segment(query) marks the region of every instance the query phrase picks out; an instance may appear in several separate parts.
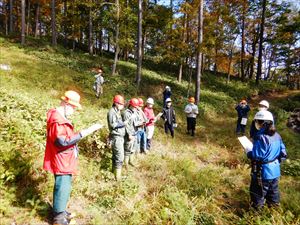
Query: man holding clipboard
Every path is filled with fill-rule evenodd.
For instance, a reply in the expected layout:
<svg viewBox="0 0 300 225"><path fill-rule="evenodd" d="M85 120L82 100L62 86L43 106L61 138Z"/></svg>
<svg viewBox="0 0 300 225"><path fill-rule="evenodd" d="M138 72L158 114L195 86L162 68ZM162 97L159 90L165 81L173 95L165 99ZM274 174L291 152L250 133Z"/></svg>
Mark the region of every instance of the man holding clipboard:
<svg viewBox="0 0 300 225"><path fill-rule="evenodd" d="M243 99L235 108L238 114L238 118L237 122L236 133L238 135L244 135L245 133L246 124L247 124L248 113L250 110L250 109L249 105L248 105L246 100Z"/></svg>

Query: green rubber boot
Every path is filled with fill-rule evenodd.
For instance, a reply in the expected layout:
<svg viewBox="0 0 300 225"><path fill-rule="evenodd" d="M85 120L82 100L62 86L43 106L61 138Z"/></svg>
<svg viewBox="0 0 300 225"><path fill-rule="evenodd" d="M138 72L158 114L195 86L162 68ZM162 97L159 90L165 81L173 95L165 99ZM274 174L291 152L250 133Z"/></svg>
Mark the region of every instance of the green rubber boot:
<svg viewBox="0 0 300 225"><path fill-rule="evenodd" d="M135 158L134 154L131 154L129 158L129 165L130 165L134 167L136 166L135 162L134 164Z"/></svg>
<svg viewBox="0 0 300 225"><path fill-rule="evenodd" d="M122 179L122 169L120 168L116 168L115 171L115 177L116 181L121 181Z"/></svg>

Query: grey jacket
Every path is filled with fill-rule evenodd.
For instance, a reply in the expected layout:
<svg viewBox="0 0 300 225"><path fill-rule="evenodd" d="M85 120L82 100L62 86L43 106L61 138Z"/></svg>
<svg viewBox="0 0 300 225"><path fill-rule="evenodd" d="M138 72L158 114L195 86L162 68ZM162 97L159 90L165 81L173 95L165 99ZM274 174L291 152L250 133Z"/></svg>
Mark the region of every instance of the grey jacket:
<svg viewBox="0 0 300 225"><path fill-rule="evenodd" d="M113 106L110 110L107 115L107 119L108 125L110 131L110 135L125 136L125 125L122 119L121 113L117 108Z"/></svg>

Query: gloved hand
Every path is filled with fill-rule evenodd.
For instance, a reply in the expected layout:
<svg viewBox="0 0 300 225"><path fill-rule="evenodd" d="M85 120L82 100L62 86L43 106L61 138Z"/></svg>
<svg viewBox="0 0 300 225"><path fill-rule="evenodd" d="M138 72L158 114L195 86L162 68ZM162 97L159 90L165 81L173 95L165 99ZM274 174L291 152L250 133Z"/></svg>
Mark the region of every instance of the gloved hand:
<svg viewBox="0 0 300 225"><path fill-rule="evenodd" d="M80 132L80 133L82 137L83 138L91 134L95 131L102 128L104 126L100 124L95 124L93 125L88 128L81 131Z"/></svg>
<svg viewBox="0 0 300 225"><path fill-rule="evenodd" d="M173 126L175 129L177 127L177 123L174 123Z"/></svg>

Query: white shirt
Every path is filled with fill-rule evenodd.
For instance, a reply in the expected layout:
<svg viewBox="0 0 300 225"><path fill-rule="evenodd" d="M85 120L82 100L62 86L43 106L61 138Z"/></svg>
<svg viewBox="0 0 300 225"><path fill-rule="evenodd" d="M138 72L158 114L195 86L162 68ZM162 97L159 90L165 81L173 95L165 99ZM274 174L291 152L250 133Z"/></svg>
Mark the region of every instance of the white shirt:
<svg viewBox="0 0 300 225"><path fill-rule="evenodd" d="M198 106L192 103L190 103L185 107L184 112L186 113L187 117L192 118L196 118L198 114Z"/></svg>

